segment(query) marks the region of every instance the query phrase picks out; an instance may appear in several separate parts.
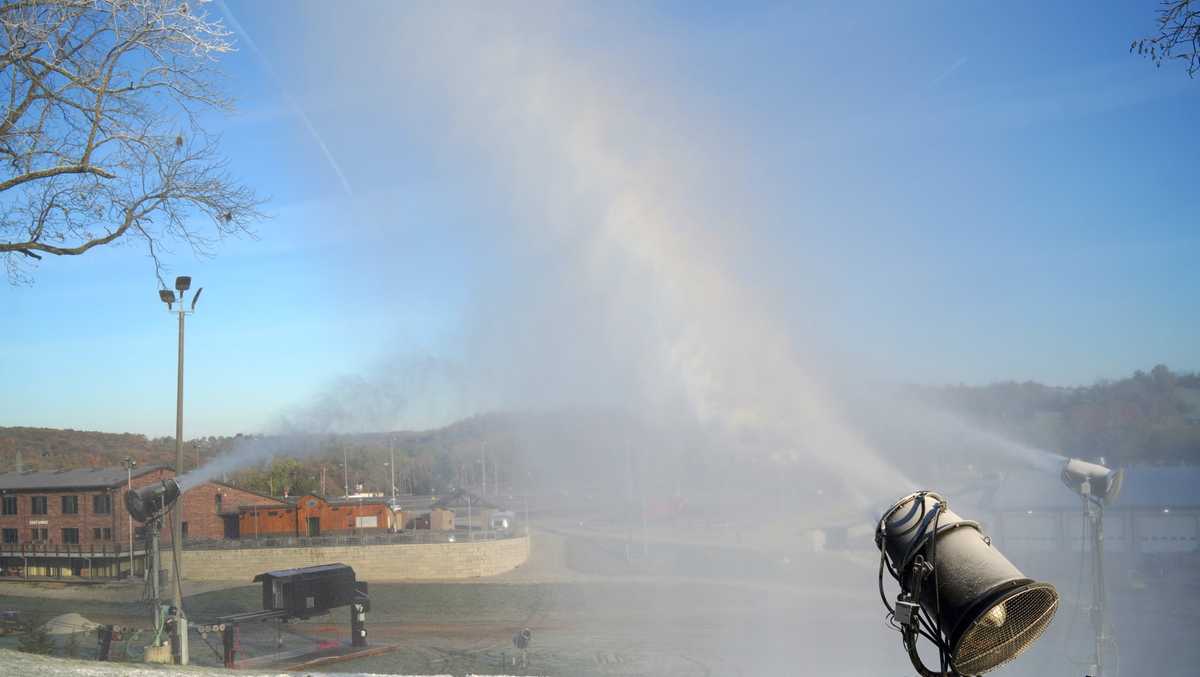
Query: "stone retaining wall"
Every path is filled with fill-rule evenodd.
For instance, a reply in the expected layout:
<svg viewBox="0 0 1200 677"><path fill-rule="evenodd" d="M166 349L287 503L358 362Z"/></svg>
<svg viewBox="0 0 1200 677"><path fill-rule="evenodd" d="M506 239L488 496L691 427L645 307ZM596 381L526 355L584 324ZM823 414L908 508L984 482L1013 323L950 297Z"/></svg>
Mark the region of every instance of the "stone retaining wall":
<svg viewBox="0 0 1200 677"><path fill-rule="evenodd" d="M261 548L221 550L185 550L183 554L184 580L250 580L259 572L339 562L354 567L358 579L369 581L399 581L465 579L496 575L516 568L528 559L530 545L528 536L507 539L471 542L323 547ZM166 549L163 553L163 568L170 572L172 567L171 553Z"/></svg>

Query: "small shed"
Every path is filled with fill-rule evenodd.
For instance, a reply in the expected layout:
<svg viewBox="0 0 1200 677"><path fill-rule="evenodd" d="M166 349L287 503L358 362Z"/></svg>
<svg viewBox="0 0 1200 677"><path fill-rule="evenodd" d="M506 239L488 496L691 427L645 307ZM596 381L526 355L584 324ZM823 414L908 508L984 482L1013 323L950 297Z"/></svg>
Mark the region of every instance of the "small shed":
<svg viewBox="0 0 1200 677"><path fill-rule="evenodd" d="M404 510L394 512L394 522L396 530L427 530L431 528L430 511Z"/></svg>
<svg viewBox="0 0 1200 677"><path fill-rule="evenodd" d="M239 533L242 538L275 537L315 537L327 535L361 534L388 530L393 526L392 512L383 499L329 499L310 494L294 498L288 504L240 506L239 511Z"/></svg>
<svg viewBox="0 0 1200 677"><path fill-rule="evenodd" d="M429 522L428 529L435 530L451 531L455 529L455 515L454 511L444 508L438 507L432 509L429 514Z"/></svg>
<svg viewBox="0 0 1200 677"><path fill-rule="evenodd" d="M323 614L331 609L352 604L356 595L356 576L352 567L339 563L265 572L256 576L253 581L263 583L262 595L263 609L269 611L286 611L290 616L302 618Z"/></svg>
<svg viewBox="0 0 1200 677"><path fill-rule="evenodd" d="M442 509L454 512L454 526L471 527L478 529L489 529L493 515L500 507L481 497L461 489L432 503L432 510Z"/></svg>
<svg viewBox="0 0 1200 677"><path fill-rule="evenodd" d="M392 527L392 511L382 498L363 499L359 498L337 499L329 499L314 495L306 495L297 499L297 528L300 536L317 536L325 534L349 534L387 530Z"/></svg>
<svg viewBox="0 0 1200 677"><path fill-rule="evenodd" d="M238 507L238 524L237 533L240 538L278 537L292 536L296 535L296 506L282 503L272 504L243 505Z"/></svg>

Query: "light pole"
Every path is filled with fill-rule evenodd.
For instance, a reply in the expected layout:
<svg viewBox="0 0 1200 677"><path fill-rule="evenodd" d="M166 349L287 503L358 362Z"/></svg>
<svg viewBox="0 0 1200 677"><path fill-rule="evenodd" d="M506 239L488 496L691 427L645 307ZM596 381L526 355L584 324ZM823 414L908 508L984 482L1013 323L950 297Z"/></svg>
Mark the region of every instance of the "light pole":
<svg viewBox="0 0 1200 677"><path fill-rule="evenodd" d="M130 552L129 551L130 570L129 574L132 579L134 571L134 534L132 514L128 514L128 528ZM136 461L130 457L126 456L123 463L127 469L127 491L132 491L132 470L136 465Z"/></svg>
<svg viewBox="0 0 1200 677"><path fill-rule="evenodd" d="M191 280L190 276L178 276L175 280L175 291L179 293L177 298L175 292L164 288L159 291L160 300L167 304L169 312L178 314L177 388L175 449L176 453L175 474L177 478L183 474L183 404L185 316L194 313L196 304L203 288L198 289L192 296L190 308L185 305L186 293L190 289ZM188 664L185 621L182 605L182 510L183 501L178 501L172 509L176 511L175 518L172 522L173 527L172 540L173 565L175 581L173 599L176 619L174 625L176 636L176 644L179 648L178 664ZM174 309L176 301L179 307Z"/></svg>
<svg viewBox="0 0 1200 677"><path fill-rule="evenodd" d="M343 449L344 461L343 465L344 473L344 487L345 491L344 496L348 498L350 494L349 490L350 486L349 479L348 452L347 448L343 444Z"/></svg>
<svg viewBox="0 0 1200 677"><path fill-rule="evenodd" d="M389 436L390 467L391 479L391 491L393 502L396 500L397 494L395 475L395 461L394 438Z"/></svg>
<svg viewBox="0 0 1200 677"><path fill-rule="evenodd" d="M480 450L481 476L481 495L486 497L487 493L487 472L486 449L486 443L481 442Z"/></svg>

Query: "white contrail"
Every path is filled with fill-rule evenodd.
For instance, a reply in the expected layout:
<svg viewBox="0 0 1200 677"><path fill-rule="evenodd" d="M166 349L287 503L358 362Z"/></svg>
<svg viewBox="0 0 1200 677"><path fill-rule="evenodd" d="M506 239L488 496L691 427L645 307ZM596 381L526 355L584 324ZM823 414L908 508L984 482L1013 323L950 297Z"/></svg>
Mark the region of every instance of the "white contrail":
<svg viewBox="0 0 1200 677"><path fill-rule="evenodd" d="M353 197L352 189L342 169L306 113L287 89L277 75L270 63L223 0L218 0L217 4L232 28L251 50L267 73L277 85L287 104L300 119L311 137L318 146L332 169L337 176L347 196Z"/></svg>
<svg viewBox="0 0 1200 677"><path fill-rule="evenodd" d="M930 85L931 87L937 85L963 66L968 60L966 56L963 56L958 59L948 68L933 80Z"/></svg>

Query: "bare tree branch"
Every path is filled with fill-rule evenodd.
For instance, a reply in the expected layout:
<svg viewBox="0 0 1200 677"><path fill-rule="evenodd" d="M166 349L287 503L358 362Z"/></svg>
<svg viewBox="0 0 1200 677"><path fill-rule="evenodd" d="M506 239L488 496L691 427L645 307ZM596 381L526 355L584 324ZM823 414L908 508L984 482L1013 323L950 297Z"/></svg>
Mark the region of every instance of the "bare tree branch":
<svg viewBox="0 0 1200 677"><path fill-rule="evenodd" d="M1131 42L1130 51L1151 59L1158 68L1165 62L1176 60L1186 61L1189 78L1200 72L1200 5L1193 5L1192 0L1162 0L1158 13L1158 36L1138 39Z"/></svg>
<svg viewBox="0 0 1200 677"><path fill-rule="evenodd" d="M224 236L250 233L249 227L262 217L254 192L230 178L216 141L197 124L200 111L228 109L230 103L217 86L216 59L234 48L222 23L180 0L11 0L0 4L0 230L0 250L11 280L19 279L42 256L73 256L129 238L143 241L161 279L164 266L160 256L171 240L182 241L199 253L207 253Z"/></svg>

